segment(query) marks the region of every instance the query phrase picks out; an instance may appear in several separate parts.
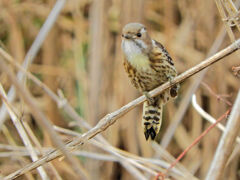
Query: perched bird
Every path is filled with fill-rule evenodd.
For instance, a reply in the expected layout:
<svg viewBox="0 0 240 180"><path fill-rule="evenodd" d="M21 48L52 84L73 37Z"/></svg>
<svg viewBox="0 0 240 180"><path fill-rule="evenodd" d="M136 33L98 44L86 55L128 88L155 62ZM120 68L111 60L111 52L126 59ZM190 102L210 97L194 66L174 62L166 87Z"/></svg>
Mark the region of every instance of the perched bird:
<svg viewBox="0 0 240 180"><path fill-rule="evenodd" d="M166 90L162 93L154 97L149 96L148 92L162 84L168 81L177 76L177 72L174 66L174 64L169 54L163 46L163 45L156 41L151 39L147 31L145 26L139 23L129 23L123 28L122 35L122 50L125 56L124 61L124 67L133 85L142 93L146 96L147 100L143 106L143 112L142 123L146 140L150 137L153 141L160 130L162 119L162 113L163 105L168 102L170 98L175 98L179 87L176 85Z"/></svg>

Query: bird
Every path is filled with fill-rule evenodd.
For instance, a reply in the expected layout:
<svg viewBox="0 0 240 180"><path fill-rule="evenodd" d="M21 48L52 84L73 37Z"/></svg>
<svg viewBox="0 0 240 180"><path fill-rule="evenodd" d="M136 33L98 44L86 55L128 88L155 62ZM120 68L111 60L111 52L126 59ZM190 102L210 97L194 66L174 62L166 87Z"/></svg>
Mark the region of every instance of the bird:
<svg viewBox="0 0 240 180"><path fill-rule="evenodd" d="M154 97L149 96L149 91L150 91L166 82L170 81L177 76L177 71L175 67L172 59L167 51L161 43L157 41L152 39L148 33L147 29L142 23L133 22L125 25L122 30L122 41L121 46L124 56L124 60L123 62L124 68L128 75L132 83L135 87L141 93L145 95L147 100L144 102L143 107L142 124L146 141L150 137L153 141L159 132L162 122L162 114L163 106L171 99L176 98L178 94L179 84L174 85L160 94Z"/></svg>

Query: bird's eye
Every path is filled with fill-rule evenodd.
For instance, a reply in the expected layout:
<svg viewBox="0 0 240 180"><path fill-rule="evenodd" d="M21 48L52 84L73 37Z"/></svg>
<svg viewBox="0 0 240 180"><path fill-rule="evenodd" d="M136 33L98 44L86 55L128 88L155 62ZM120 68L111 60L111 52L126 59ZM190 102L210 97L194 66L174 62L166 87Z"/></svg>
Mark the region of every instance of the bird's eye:
<svg viewBox="0 0 240 180"><path fill-rule="evenodd" d="M143 35L141 33L137 33L137 37L141 37Z"/></svg>

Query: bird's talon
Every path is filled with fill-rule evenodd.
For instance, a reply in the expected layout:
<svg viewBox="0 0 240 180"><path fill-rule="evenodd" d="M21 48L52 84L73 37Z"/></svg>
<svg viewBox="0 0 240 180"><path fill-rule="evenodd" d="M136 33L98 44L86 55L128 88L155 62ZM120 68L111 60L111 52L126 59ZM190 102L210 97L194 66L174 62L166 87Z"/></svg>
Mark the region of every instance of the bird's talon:
<svg viewBox="0 0 240 180"><path fill-rule="evenodd" d="M173 84L172 80L175 79L171 76L167 76L167 78L171 86Z"/></svg>
<svg viewBox="0 0 240 180"><path fill-rule="evenodd" d="M142 93L144 94L149 104L153 104L154 102L154 98L150 96L151 95L147 92Z"/></svg>
<svg viewBox="0 0 240 180"><path fill-rule="evenodd" d="M175 98L176 97L178 93L177 93L179 88L179 84L175 84L173 87L173 81L171 80L175 79L171 76L166 77L168 78L170 85L171 86L172 86L170 89L170 93L171 97Z"/></svg>

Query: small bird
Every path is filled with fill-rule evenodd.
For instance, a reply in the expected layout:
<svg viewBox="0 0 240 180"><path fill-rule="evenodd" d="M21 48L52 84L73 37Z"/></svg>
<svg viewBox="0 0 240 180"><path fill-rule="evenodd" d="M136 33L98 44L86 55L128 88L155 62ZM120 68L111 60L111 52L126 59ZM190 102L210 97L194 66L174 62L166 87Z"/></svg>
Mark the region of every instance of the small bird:
<svg viewBox="0 0 240 180"><path fill-rule="evenodd" d="M149 97L151 96L147 93L160 85L161 85L177 76L177 72L174 66L173 61L169 54L166 50L161 43L151 39L149 35L145 26L139 23L129 23L123 28L122 33L122 50L125 56L124 61L124 67L132 83L135 87L137 89L146 96L147 100L144 102L143 109L142 125L144 129L144 134L147 141L150 136L152 140L154 140L160 129L162 121L162 113L163 105L167 103L170 99L177 97L179 85L176 85L166 90L162 93L154 97Z"/></svg>

